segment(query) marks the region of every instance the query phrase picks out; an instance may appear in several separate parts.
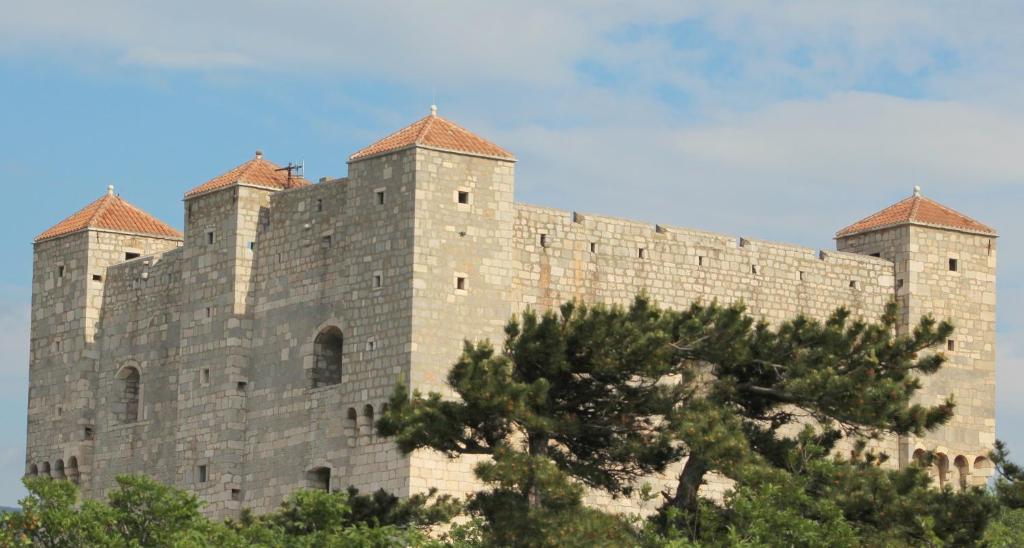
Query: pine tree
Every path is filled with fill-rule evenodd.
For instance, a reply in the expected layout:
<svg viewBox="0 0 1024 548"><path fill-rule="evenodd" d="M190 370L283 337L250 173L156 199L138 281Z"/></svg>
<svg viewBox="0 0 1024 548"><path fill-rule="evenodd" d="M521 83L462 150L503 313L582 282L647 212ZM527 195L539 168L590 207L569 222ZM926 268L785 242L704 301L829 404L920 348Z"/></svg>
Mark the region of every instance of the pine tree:
<svg viewBox="0 0 1024 548"><path fill-rule="evenodd" d="M662 470L680 454L665 418L692 387L689 382L663 382L678 369L669 335L673 316L653 306L646 298L639 298L628 308L566 303L557 314L527 312L507 324L504 350L497 354L489 342L466 343L463 354L448 374L448 383L459 399L444 399L438 393L409 395L404 386L398 386L377 426L380 434L393 436L400 449L406 452L428 447L449 455L486 454L492 458L476 466L477 476L494 487L491 492L478 494L471 507L486 516L505 518L510 527L523 527L524 521L515 517L530 514L542 522L539 512L580 511L581 484L617 494L630 493L638 477Z"/></svg>
<svg viewBox="0 0 1024 548"><path fill-rule="evenodd" d="M470 507L483 514L494 528L502 518L521 529L542 511L577 511L582 485L618 495L631 493L640 478L686 458L674 492L667 494L666 513L688 528L699 522L698 488L712 469L735 479L802 473L792 468L803 447L816 447L818 462L828 457L842 438L871 439L895 433L920 435L950 420L953 408L952 398L933 408L912 403L921 386L917 376L935 373L943 363L942 353L925 352L951 335L952 326L925 316L910 335L896 336L896 305L889 305L879 323L851 319L849 311L840 308L823 322L800 316L773 327L749 317L743 305L695 304L683 311L662 310L640 295L629 308L569 302L557 313L526 313L508 323L503 351L497 354L488 342L469 343L447 378L456 398L410 393L399 385L378 425L379 433L393 437L402 451L432 448L448 455L485 454L492 458L476 466L477 476L491 486L491 491L477 494Z"/></svg>
<svg viewBox="0 0 1024 548"><path fill-rule="evenodd" d="M912 402L921 385L918 376L936 373L946 358L940 353L922 353L950 337L952 325L924 316L909 336L895 336L897 307L890 303L879 323L851 320L849 310L839 308L824 323L801 316L773 327L764 322L755 322L740 305L728 307L694 305L676 318L672 337L682 375L704 378L700 398L681 403L671 417L688 457L669 504L683 511L696 511L698 490L708 471L734 468L744 456L742 448L773 465L783 468L799 441L781 433L803 424L815 425L815 443L830 451L841 438L874 439L893 434L922 434L950 420L954 406L951 396L942 405L927 407ZM708 439L707 432L693 424L707 424L707 416L715 418L717 425L732 425L716 439Z"/></svg>

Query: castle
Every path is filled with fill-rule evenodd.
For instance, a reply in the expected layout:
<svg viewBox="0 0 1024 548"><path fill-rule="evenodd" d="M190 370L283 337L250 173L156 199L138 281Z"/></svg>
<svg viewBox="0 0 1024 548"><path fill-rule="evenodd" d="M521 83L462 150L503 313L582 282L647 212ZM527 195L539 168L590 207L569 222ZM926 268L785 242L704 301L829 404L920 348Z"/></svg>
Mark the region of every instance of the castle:
<svg viewBox="0 0 1024 548"><path fill-rule="evenodd" d="M141 473L197 493L212 516L236 516L243 507L267 512L298 487L381 489L404 495L434 487L459 495L476 488L470 463L423 450L405 457L371 426L400 378L422 391L444 390L445 375L467 338L500 341L508 317L529 307L548 308L571 298L626 304L643 289L664 306L685 307L695 300L744 301L752 313L775 323L801 313L822 319L841 305L860 317L877 318L891 299L899 303L902 331L927 312L953 322L957 330L945 349L949 363L927 382L920 401L934 405L953 393L958 406L953 422L923 439L903 437L885 442L894 465L905 466L925 450L938 453L933 472L936 483L980 484L992 473L986 455L994 440L996 232L915 192L911 196L836 233L836 252L527 205L513 201L515 156L431 111L430 115L350 156L347 177L312 183L265 159L262 154L184 194L184 234L126 202L112 191L35 238L26 474L67 478L79 484L86 497L101 497L122 473ZM631 501L602 502L628 508Z"/></svg>

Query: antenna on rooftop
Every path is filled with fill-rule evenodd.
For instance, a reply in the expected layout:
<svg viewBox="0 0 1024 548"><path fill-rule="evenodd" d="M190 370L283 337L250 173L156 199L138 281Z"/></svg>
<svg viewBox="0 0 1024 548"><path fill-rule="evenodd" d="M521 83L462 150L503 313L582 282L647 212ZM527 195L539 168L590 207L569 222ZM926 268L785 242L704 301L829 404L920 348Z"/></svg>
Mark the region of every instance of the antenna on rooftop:
<svg viewBox="0 0 1024 548"><path fill-rule="evenodd" d="M275 171L287 171L287 183L286 187L290 188L292 183L293 175L297 174L300 178L304 176L304 161L297 164L290 162L284 167L275 169Z"/></svg>

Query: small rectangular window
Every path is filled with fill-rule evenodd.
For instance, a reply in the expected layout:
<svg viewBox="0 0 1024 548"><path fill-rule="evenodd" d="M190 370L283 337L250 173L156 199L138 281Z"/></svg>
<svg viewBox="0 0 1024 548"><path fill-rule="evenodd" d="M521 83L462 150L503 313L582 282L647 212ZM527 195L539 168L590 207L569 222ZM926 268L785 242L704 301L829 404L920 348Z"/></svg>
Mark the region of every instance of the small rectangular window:
<svg viewBox="0 0 1024 548"><path fill-rule="evenodd" d="M140 253L134 252L125 252L125 260L131 260L140 257Z"/></svg>
<svg viewBox="0 0 1024 548"><path fill-rule="evenodd" d="M904 280L902 279L897 279L896 282L896 288L899 289L903 287L904 285Z"/></svg>
<svg viewBox="0 0 1024 548"><path fill-rule="evenodd" d="M254 251L255 249L256 242L254 241L249 241L248 244L248 248L250 251Z"/></svg>
<svg viewBox="0 0 1024 548"><path fill-rule="evenodd" d="M83 439L87 441L94 440L94 432L92 427L86 426L83 430Z"/></svg>
<svg viewBox="0 0 1024 548"><path fill-rule="evenodd" d="M376 201L377 205L384 205L385 203L385 191L381 190L377 191L376 192Z"/></svg>
<svg viewBox="0 0 1024 548"><path fill-rule="evenodd" d="M548 245L548 235L543 233L539 235L539 240L540 246L546 248Z"/></svg>
<svg viewBox="0 0 1024 548"><path fill-rule="evenodd" d="M241 499L241 490L239 489L231 489L231 500L234 501L240 501Z"/></svg>
<svg viewBox="0 0 1024 548"><path fill-rule="evenodd" d="M326 249L331 247L332 245L332 236L330 235L326 235L321 238L321 247Z"/></svg>
<svg viewBox="0 0 1024 548"><path fill-rule="evenodd" d="M949 271L958 271L958 260L954 258L950 258L948 261L948 265Z"/></svg>
<svg viewBox="0 0 1024 548"><path fill-rule="evenodd" d="M849 287L852 289L859 289L859 282L856 280L850 280L849 283Z"/></svg>
<svg viewBox="0 0 1024 548"><path fill-rule="evenodd" d="M211 245L213 244L215 240L213 231L207 231L206 236L206 238L207 244Z"/></svg>
<svg viewBox="0 0 1024 548"><path fill-rule="evenodd" d="M948 341L947 339L947 347L948 351L954 351L955 349L955 342L953 339L949 339Z"/></svg>
<svg viewBox="0 0 1024 548"><path fill-rule="evenodd" d="M870 256L879 258L881 257L880 253L877 252L875 253L870 254Z"/></svg>
<svg viewBox="0 0 1024 548"><path fill-rule="evenodd" d="M752 263L751 268L751 274L756 275L760 273L758 265Z"/></svg>
<svg viewBox="0 0 1024 548"><path fill-rule="evenodd" d="M798 274L798 280L803 281L805 281L805 272L803 271L799 271Z"/></svg>
<svg viewBox="0 0 1024 548"><path fill-rule="evenodd" d="M375 350L376 346L376 342L375 340L371 338L366 341L366 351L371 352Z"/></svg>
<svg viewBox="0 0 1024 548"><path fill-rule="evenodd" d="M201 383L205 385L210 383L210 371L208 368L204 368L201 372Z"/></svg>
<svg viewBox="0 0 1024 548"><path fill-rule="evenodd" d="M323 210L323 200L321 199L317 199L316 202L316 211L318 212L322 212Z"/></svg>
<svg viewBox="0 0 1024 548"><path fill-rule="evenodd" d="M381 273L375 273L373 276L373 288L377 289L382 287L382 282L383 278Z"/></svg>
<svg viewBox="0 0 1024 548"><path fill-rule="evenodd" d="M469 204L469 191L457 191L457 202L460 204Z"/></svg>
<svg viewBox="0 0 1024 548"><path fill-rule="evenodd" d="M94 274L93 276L92 274L92 280L95 281L102 281L102 275L98 274Z"/></svg>
<svg viewBox="0 0 1024 548"><path fill-rule="evenodd" d="M590 253L597 253L597 245L595 242L591 242L590 245Z"/></svg>
<svg viewBox="0 0 1024 548"><path fill-rule="evenodd" d="M641 247L642 248L638 248L638 253L637 255L639 259L644 259L647 257L647 253L646 249Z"/></svg>
<svg viewBox="0 0 1024 548"><path fill-rule="evenodd" d="M207 318L211 318L213 314L213 308L211 307L205 307L205 315Z"/></svg>
<svg viewBox="0 0 1024 548"><path fill-rule="evenodd" d="M247 389L247 382L245 381L241 381L237 382L236 387L237 392L241 393L245 393Z"/></svg>
<svg viewBox="0 0 1024 548"><path fill-rule="evenodd" d="M461 277L456 277L455 289L459 290L465 290L466 288L466 277L462 277L460 276Z"/></svg>
<svg viewBox="0 0 1024 548"><path fill-rule="evenodd" d="M703 256L698 256L697 259L697 265L700 266L705 266L705 257Z"/></svg>
<svg viewBox="0 0 1024 548"><path fill-rule="evenodd" d="M64 277L65 269L64 265L58 265L57 268L57 276L58 278L62 278Z"/></svg>
<svg viewBox="0 0 1024 548"><path fill-rule="evenodd" d="M203 483L207 482L208 476L207 469L207 465L199 465L197 471L198 482Z"/></svg>

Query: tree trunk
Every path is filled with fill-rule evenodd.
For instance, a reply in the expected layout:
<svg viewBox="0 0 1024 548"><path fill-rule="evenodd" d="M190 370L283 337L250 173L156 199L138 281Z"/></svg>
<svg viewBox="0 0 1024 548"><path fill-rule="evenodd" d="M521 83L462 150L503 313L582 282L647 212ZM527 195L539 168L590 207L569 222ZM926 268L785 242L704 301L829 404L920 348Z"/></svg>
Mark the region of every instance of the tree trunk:
<svg viewBox="0 0 1024 548"><path fill-rule="evenodd" d="M692 513L698 509L698 491L703 482L703 478L709 470L707 461L692 454L687 460L679 477L676 493L671 501L672 506L679 509L685 514Z"/></svg>
<svg viewBox="0 0 1024 548"><path fill-rule="evenodd" d="M529 454L532 456L546 456L548 452L548 437L545 435L529 435ZM528 503L531 508L540 508L542 501L539 487L536 484L535 472L531 471L529 482L528 497Z"/></svg>

